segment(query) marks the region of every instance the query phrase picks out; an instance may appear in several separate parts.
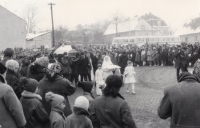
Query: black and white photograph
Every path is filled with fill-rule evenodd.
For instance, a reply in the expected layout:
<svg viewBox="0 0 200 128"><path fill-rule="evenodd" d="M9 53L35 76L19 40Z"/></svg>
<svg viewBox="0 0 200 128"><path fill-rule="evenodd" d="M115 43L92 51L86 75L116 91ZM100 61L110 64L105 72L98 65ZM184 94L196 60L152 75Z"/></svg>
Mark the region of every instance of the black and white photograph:
<svg viewBox="0 0 200 128"><path fill-rule="evenodd" d="M0 0L0 128L200 128L200 0Z"/></svg>

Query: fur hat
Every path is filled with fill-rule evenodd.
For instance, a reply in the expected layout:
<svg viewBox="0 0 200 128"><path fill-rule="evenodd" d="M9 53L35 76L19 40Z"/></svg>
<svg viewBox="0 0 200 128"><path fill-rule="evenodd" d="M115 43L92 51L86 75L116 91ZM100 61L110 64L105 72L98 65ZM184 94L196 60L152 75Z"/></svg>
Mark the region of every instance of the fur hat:
<svg viewBox="0 0 200 128"><path fill-rule="evenodd" d="M26 91L33 92L34 93L36 89L39 85L38 81L34 79L30 78L22 77L21 79L21 83Z"/></svg>
<svg viewBox="0 0 200 128"><path fill-rule="evenodd" d="M61 72L62 68L60 64L56 63L52 64L48 67L48 74L51 74L49 75L54 76L55 74L59 74Z"/></svg>
<svg viewBox="0 0 200 128"><path fill-rule="evenodd" d="M81 108L87 111L88 111L89 106L89 102L87 98L83 96L80 96L76 98L74 105L74 107Z"/></svg>
<svg viewBox="0 0 200 128"><path fill-rule="evenodd" d="M39 57L41 58L36 58L35 63L36 64L41 65L39 66L46 67L47 69L49 61L48 57Z"/></svg>
<svg viewBox="0 0 200 128"><path fill-rule="evenodd" d="M51 93L53 92L49 92L45 94L45 98L48 103L49 101L52 107L56 107L65 101L65 98L62 96L57 94Z"/></svg>
<svg viewBox="0 0 200 128"><path fill-rule="evenodd" d="M19 63L16 61L12 59L10 61L9 59L6 63L6 67L9 69L14 71L17 65L19 66Z"/></svg>

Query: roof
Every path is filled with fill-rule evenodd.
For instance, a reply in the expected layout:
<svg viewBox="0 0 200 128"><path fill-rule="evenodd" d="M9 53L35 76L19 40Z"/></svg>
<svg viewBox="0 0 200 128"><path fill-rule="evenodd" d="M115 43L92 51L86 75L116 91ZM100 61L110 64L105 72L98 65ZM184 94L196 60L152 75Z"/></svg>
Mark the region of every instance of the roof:
<svg viewBox="0 0 200 128"><path fill-rule="evenodd" d="M11 13L17 17L25 22L26 22L24 19L15 14L4 7L0 5L0 7L1 7L5 10Z"/></svg>
<svg viewBox="0 0 200 128"><path fill-rule="evenodd" d="M161 23L161 27L166 26L168 26L164 20L156 16L151 13L147 14L146 14L140 17L140 19L144 19L145 20L152 26L153 25L154 26L158 26L158 21L162 22ZM159 25L159 27L160 27L160 26Z"/></svg>
<svg viewBox="0 0 200 128"><path fill-rule="evenodd" d="M146 21L142 19L138 20L139 19L133 19L132 21L131 19L129 24L129 22L129 20L128 20L118 23L117 29L118 31L118 33L127 32L129 31L129 25L130 24L130 31L136 30L135 28L137 28L136 27L139 23L140 22L144 21L145 23ZM104 35L107 35L116 33L116 24L115 23L111 23L108 27L106 31L105 30ZM154 27L153 29L155 30ZM137 31L138 30L139 30L138 28Z"/></svg>
<svg viewBox="0 0 200 128"><path fill-rule="evenodd" d="M51 32L42 32L44 33L39 33L35 34L31 33L28 33L26 37L26 40L30 40L34 38L38 37L45 34L49 33Z"/></svg>
<svg viewBox="0 0 200 128"><path fill-rule="evenodd" d="M191 27L185 27L178 29L175 33L174 35L186 35L191 34L200 33L200 28L199 26L196 30L189 28Z"/></svg>

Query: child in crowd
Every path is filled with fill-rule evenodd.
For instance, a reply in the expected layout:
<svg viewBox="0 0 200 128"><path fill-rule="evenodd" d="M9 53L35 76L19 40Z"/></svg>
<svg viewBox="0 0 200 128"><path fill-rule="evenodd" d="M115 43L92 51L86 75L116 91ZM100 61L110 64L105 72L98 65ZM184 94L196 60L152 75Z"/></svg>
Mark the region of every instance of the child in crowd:
<svg viewBox="0 0 200 128"><path fill-rule="evenodd" d="M65 102L64 104L65 100L64 97L60 95L52 93L53 92L49 92L45 94L45 98L47 102L50 102L52 109L51 107L50 120L50 124L51 128L67 128L66 123L66 118L63 111L65 107Z"/></svg>
<svg viewBox="0 0 200 128"><path fill-rule="evenodd" d="M83 96L79 96L75 101L73 108L73 113L67 117L66 122L66 128L93 128L91 120L88 118L89 114L88 110L89 106L89 101Z"/></svg>
<svg viewBox="0 0 200 128"><path fill-rule="evenodd" d="M129 92L129 86L132 86L132 94L134 94L135 96L136 92L135 94L135 89L134 84L136 81L134 77L135 71L133 65L134 64L130 61L126 62L128 63L128 65L125 69L124 76L124 83L126 86L126 92Z"/></svg>
<svg viewBox="0 0 200 128"><path fill-rule="evenodd" d="M41 128L45 127L45 124L49 122L49 118L47 113L44 108L41 102L42 98L40 95L36 94L38 89L38 85L39 85L38 81L34 79L24 77L22 78L21 79L21 83L25 90L22 92L22 96L20 100L22 105L25 117L27 122L25 127L28 128Z"/></svg>
<svg viewBox="0 0 200 128"><path fill-rule="evenodd" d="M100 87L105 84L103 77L103 72L101 64L98 64L98 68L95 74L96 88L96 93L98 96L102 95L102 91L101 91Z"/></svg>
<svg viewBox="0 0 200 128"><path fill-rule="evenodd" d="M82 88L84 92L83 91L83 96L87 98L90 104L94 99L92 92L93 86L93 82L87 81L83 81L85 82L78 82L78 87Z"/></svg>

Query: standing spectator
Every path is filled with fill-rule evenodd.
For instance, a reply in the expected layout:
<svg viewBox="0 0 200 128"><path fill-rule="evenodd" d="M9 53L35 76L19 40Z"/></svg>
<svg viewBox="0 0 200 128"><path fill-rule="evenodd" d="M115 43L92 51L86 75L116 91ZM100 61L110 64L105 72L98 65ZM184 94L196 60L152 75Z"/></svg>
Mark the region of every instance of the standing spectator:
<svg viewBox="0 0 200 128"><path fill-rule="evenodd" d="M28 69L27 78L32 78L37 80L38 82L46 75L47 69L49 62L48 58L46 57L39 57L41 58L37 58L34 63L31 64Z"/></svg>
<svg viewBox="0 0 200 128"><path fill-rule="evenodd" d="M25 57L22 61L22 67L20 71L20 73L23 77L27 77L28 66L30 65L30 60L26 58Z"/></svg>
<svg viewBox="0 0 200 128"><path fill-rule="evenodd" d="M152 49L150 48L148 48L147 55L147 60L149 64L149 66L152 66L152 59L153 61L152 54Z"/></svg>
<svg viewBox="0 0 200 128"><path fill-rule="evenodd" d="M69 96L73 94L75 92L76 88L70 81L65 78L64 79L61 75L61 66L58 64L53 64L50 68L46 75L39 83L39 94L41 95L42 99L42 103L44 106L44 107L48 114L50 113L50 111L51 107L49 103L45 101L45 94L50 91L56 94L58 94L64 97L66 101L65 103L66 107L64 110L65 117L71 114L72 113L68 99L67 95L68 96Z"/></svg>
<svg viewBox="0 0 200 128"><path fill-rule="evenodd" d="M81 81L83 81L83 77L86 82L87 80L87 76L89 73L89 69L88 69L90 65L89 60L85 55L86 54L82 52L81 55L81 57L78 68L79 68L79 72L81 77Z"/></svg>
<svg viewBox="0 0 200 128"><path fill-rule="evenodd" d="M6 77L7 84L11 86L13 89L18 98L20 99L21 95L21 94L23 91L24 90L20 83L20 79L21 77L19 73L18 74L19 68L19 63L17 61L13 60L8 60L6 63L7 70Z"/></svg>
<svg viewBox="0 0 200 128"><path fill-rule="evenodd" d="M66 128L93 128L91 120L88 118L89 114L88 110L89 104L88 100L83 96L80 96L76 98L73 108L73 114L71 114L71 115L67 117L66 122Z"/></svg>
<svg viewBox="0 0 200 128"><path fill-rule="evenodd" d="M200 108L200 103L199 101L200 93L199 79L191 74L187 72L182 72L184 73L181 73L179 78L178 83L165 89L164 91L164 95L161 101L160 105L158 109L158 114L161 119L166 119L170 117L171 118L170 125L171 128L179 128L177 127L184 128L196 128L200 127L200 120L199 122L200 116L199 112Z"/></svg>
<svg viewBox="0 0 200 128"><path fill-rule="evenodd" d="M74 80L76 84L78 81L78 67L80 60L76 60L71 62L73 63L70 65L72 73L71 71L71 82L73 83ZM77 54L77 56L78 56L78 55Z"/></svg>
<svg viewBox="0 0 200 128"><path fill-rule="evenodd" d="M23 91L22 96L20 100L22 104L25 117L27 122L26 127L27 128L44 128L46 123L48 123L49 119L48 115L45 110L41 102L40 101L42 100L41 96L37 94L38 86L39 85L38 81L35 80L30 78L26 79L28 78L23 77L21 80L21 82L25 89L25 91Z"/></svg>
<svg viewBox="0 0 200 128"><path fill-rule="evenodd" d="M119 65L121 68L121 72L123 75L124 71L124 70L127 65L128 57L126 53L127 52L122 52L124 53L120 56L119 61Z"/></svg>
<svg viewBox="0 0 200 128"><path fill-rule="evenodd" d="M90 71L94 70L91 68L93 67L91 57L89 52L87 52L86 55L87 59L88 57L89 63L88 68L88 72L87 76L89 81L91 81L91 77L92 79L91 74L92 72Z"/></svg>
<svg viewBox="0 0 200 128"><path fill-rule="evenodd" d="M95 56L94 54L91 54L91 57L93 69L93 73L95 76L96 69L97 71L98 65L97 67L98 63L99 59L98 60L99 55L98 54L100 53L96 52Z"/></svg>
<svg viewBox="0 0 200 128"><path fill-rule="evenodd" d="M6 65L6 63L7 61L12 59L14 54L14 50L11 48L7 48L6 50L5 48L3 60L0 62L4 65Z"/></svg>
<svg viewBox="0 0 200 128"><path fill-rule="evenodd" d="M64 110L66 107L65 103L63 102L65 102L65 98L62 96L57 94L51 93L53 92L49 92L45 94L45 98L47 103L48 101L51 105L50 108L51 106L50 121L50 127L53 128L67 128L66 121L66 116L64 114Z"/></svg>
<svg viewBox="0 0 200 128"><path fill-rule="evenodd" d="M61 64L62 69L62 73L63 77L64 77L69 80L71 81L71 71L72 73L71 68L70 66L72 62L71 61L67 55L66 56L66 52L65 54L61 55L58 56L58 60L59 64Z"/></svg>
<svg viewBox="0 0 200 128"><path fill-rule="evenodd" d="M94 127L102 127L109 128L107 127L114 128L136 128L136 126L134 121L132 118L131 111L127 103L124 99L119 93L121 86L122 88L122 82L123 84L121 77L116 75L111 75L107 77L106 82L106 86L103 90L103 93L104 95L98 97L94 100L90 106L91 119Z"/></svg>
<svg viewBox="0 0 200 128"><path fill-rule="evenodd" d="M78 83L78 87L82 88L83 90L83 96L86 97L90 104L91 104L92 101L93 103L94 97L92 93L92 92L94 85L93 87L93 82L87 81L83 81L85 82L80 82Z"/></svg>
<svg viewBox="0 0 200 128"><path fill-rule="evenodd" d="M0 124L2 128L20 128L25 126L26 122L21 104L14 92L12 88L8 85L7 86L6 81L3 76L4 76L6 71L6 67L2 64L0 62L0 100Z"/></svg>
<svg viewBox="0 0 200 128"><path fill-rule="evenodd" d="M154 47L152 53L152 57L154 64L154 66L159 65L159 57L157 49Z"/></svg>
<svg viewBox="0 0 200 128"><path fill-rule="evenodd" d="M141 54L141 60L144 67L146 64L146 53L145 49L142 49Z"/></svg>

